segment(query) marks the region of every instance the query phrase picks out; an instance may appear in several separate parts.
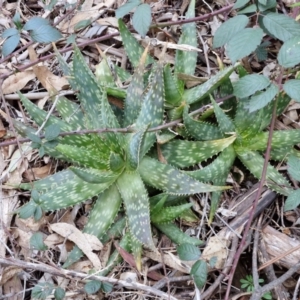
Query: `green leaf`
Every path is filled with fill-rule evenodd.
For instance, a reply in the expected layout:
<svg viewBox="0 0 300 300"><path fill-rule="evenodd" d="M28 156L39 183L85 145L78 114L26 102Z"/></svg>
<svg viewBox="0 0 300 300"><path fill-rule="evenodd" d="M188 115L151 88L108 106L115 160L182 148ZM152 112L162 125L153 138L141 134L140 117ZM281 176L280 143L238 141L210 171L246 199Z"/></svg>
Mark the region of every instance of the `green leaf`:
<svg viewBox="0 0 300 300"><path fill-rule="evenodd" d="M146 4L140 4L136 9L133 16L132 21L134 29L143 37L145 37L145 36L148 31L150 27L152 18L151 17L151 9L149 5L150 4L144 3Z"/></svg>
<svg viewBox="0 0 300 300"><path fill-rule="evenodd" d="M33 216L35 221L37 221L41 219L43 214L42 208L39 206L36 207L36 208Z"/></svg>
<svg viewBox="0 0 300 300"><path fill-rule="evenodd" d="M27 131L26 134L30 140L34 142L35 143L40 145L42 142L41 138L37 135L35 134L33 134L29 131Z"/></svg>
<svg viewBox="0 0 300 300"><path fill-rule="evenodd" d="M115 11L115 15L117 19L122 18L132 10L138 6L142 2L139 0L128 0L127 3L126 3L120 7Z"/></svg>
<svg viewBox="0 0 300 300"><path fill-rule="evenodd" d="M119 174L111 171L104 171L96 169L85 169L72 166L70 168L72 172L73 172L84 181L90 183L100 184L104 183L113 182L117 178Z"/></svg>
<svg viewBox="0 0 300 300"><path fill-rule="evenodd" d="M180 259L186 261L193 261L199 259L201 255L199 248L194 245L185 243L187 244L182 244L178 246L177 247L177 252Z"/></svg>
<svg viewBox="0 0 300 300"><path fill-rule="evenodd" d="M293 155L290 155L287 163L288 165L288 172L292 177L295 180L300 181L300 159L297 157Z"/></svg>
<svg viewBox="0 0 300 300"><path fill-rule="evenodd" d="M292 79L285 82L285 84L283 86L284 91L293 99L298 102L300 102L300 80L298 79Z"/></svg>
<svg viewBox="0 0 300 300"><path fill-rule="evenodd" d="M32 201L30 201L20 208L18 210L19 217L22 219L26 219L32 217L34 214L37 207L37 204Z"/></svg>
<svg viewBox="0 0 300 300"><path fill-rule="evenodd" d="M12 20L13 20L13 22L16 26L18 30L21 30L22 28L22 23L21 18L19 12L16 11L14 16Z"/></svg>
<svg viewBox="0 0 300 300"><path fill-rule="evenodd" d="M65 294L66 294L64 289L60 288L62 287L57 287L55 290L54 294L55 300L63 300L65 298Z"/></svg>
<svg viewBox="0 0 300 300"><path fill-rule="evenodd" d="M187 243L189 244L196 245L200 245L204 242L196 238L192 237L189 236L180 230L175 224L171 223L168 224L154 224L155 226L156 227L162 232L175 243L179 245Z"/></svg>
<svg viewBox="0 0 300 300"><path fill-rule="evenodd" d="M31 197L34 202L38 204L39 204L40 196L37 190L32 190Z"/></svg>
<svg viewBox="0 0 300 300"><path fill-rule="evenodd" d="M60 128L58 124L52 124L47 127L46 126L45 133L45 138L47 141L51 141L55 139L59 136L60 132Z"/></svg>
<svg viewBox="0 0 300 300"><path fill-rule="evenodd" d="M92 280L85 284L84 289L87 294L94 294L100 290L101 286L101 282L96 280Z"/></svg>
<svg viewBox="0 0 300 300"><path fill-rule="evenodd" d="M146 156L142 161L139 167L139 171L141 176L145 183L150 185L169 194L182 195L190 195L205 192L222 190L227 187L220 187L202 183L192 178L169 165L164 164L157 161Z"/></svg>
<svg viewBox="0 0 300 300"><path fill-rule="evenodd" d="M43 145L39 148L39 157L42 158L45 154L45 149Z"/></svg>
<svg viewBox="0 0 300 300"><path fill-rule="evenodd" d="M252 53L257 47L261 42L262 38L264 34L263 30L259 28L246 28L239 32L228 42L226 50L227 53L232 62L233 63L234 63L238 60Z"/></svg>
<svg viewBox="0 0 300 300"><path fill-rule="evenodd" d="M234 70L233 66L226 68L219 72L204 83L193 88L186 90L183 95L183 99L185 99L188 104L196 103L205 98L210 94L218 87L222 84L222 82L228 78Z"/></svg>
<svg viewBox="0 0 300 300"><path fill-rule="evenodd" d="M145 49L141 46L131 33L126 27L124 23L120 18L118 22L120 34L121 35L125 51L133 67L137 67L139 63L141 57ZM151 63L154 63L154 59L150 56L149 55L147 56L146 65L147 65Z"/></svg>
<svg viewBox="0 0 300 300"><path fill-rule="evenodd" d="M142 254L142 243L138 240L132 235L131 236L131 251L133 255L136 265L138 271L141 271L142 267L142 260L141 262Z"/></svg>
<svg viewBox="0 0 300 300"><path fill-rule="evenodd" d="M284 207L284 211L295 210L300 203L300 189L296 189L298 190L291 191L288 196L285 202Z"/></svg>
<svg viewBox="0 0 300 300"><path fill-rule="evenodd" d="M145 68L145 62L147 55L147 50L146 48L140 60L139 64L136 68L133 76L129 86L127 90L127 95L125 99L124 106L124 117L123 126L128 126L133 124L136 120L140 112L143 101L144 81L143 77Z"/></svg>
<svg viewBox="0 0 300 300"><path fill-rule="evenodd" d="M39 17L33 17L24 25L23 29L29 31L29 30L33 30L37 29L37 28L42 26L49 25L49 21L47 19Z"/></svg>
<svg viewBox="0 0 300 300"><path fill-rule="evenodd" d="M232 137L217 140L209 141L197 141L175 140L161 146L162 153L165 159L171 164L178 167L185 167L192 166L196 163L198 163L207 159L220 152L234 142L236 136L230 136Z"/></svg>
<svg viewBox="0 0 300 300"><path fill-rule="evenodd" d="M30 241L30 246L35 249L40 251L44 251L48 249L48 248L44 243L43 238L43 234L40 232L36 232L31 236Z"/></svg>
<svg viewBox="0 0 300 300"><path fill-rule="evenodd" d="M19 33L19 31L15 28L9 28L5 30L4 30L2 34L2 38L4 39L5 38L10 37L14 35L18 35Z"/></svg>
<svg viewBox="0 0 300 300"><path fill-rule="evenodd" d="M49 25L43 25L38 28L31 31L30 34L31 37L34 41L42 43L46 43L53 42L58 40L63 37L62 36L60 32L56 29Z"/></svg>
<svg viewBox="0 0 300 300"><path fill-rule="evenodd" d="M239 15L246 14L252 14L257 12L257 6L256 4L253 4L249 5L244 8L238 12Z"/></svg>
<svg viewBox="0 0 300 300"><path fill-rule="evenodd" d="M234 91L234 95L240 98L245 98L254 94L258 91L265 89L270 85L270 80L266 77L262 75L254 74L250 74L252 75L247 75L243 77L233 84Z"/></svg>
<svg viewBox="0 0 300 300"><path fill-rule="evenodd" d="M210 94L210 98L213 105L215 115L217 119L220 129L223 133L224 134L231 134L235 133L236 130L233 122L228 115L226 115L219 105L216 102L212 96Z"/></svg>
<svg viewBox="0 0 300 300"><path fill-rule="evenodd" d="M117 179L117 185L119 189L121 195L124 201L126 209L130 231L137 240L151 248L154 248L154 243L153 245L150 223L150 213L148 199L148 194L140 177L138 173L132 172L125 172Z"/></svg>
<svg viewBox="0 0 300 300"><path fill-rule="evenodd" d="M285 68L288 68L293 67L300 63L300 37L296 36L285 42L279 51L278 56L278 60L279 64Z"/></svg>
<svg viewBox="0 0 300 300"><path fill-rule="evenodd" d="M20 35L18 32L18 34L10 36L10 37L6 39L2 47L2 53L4 57L8 55L14 51L18 45L20 40Z"/></svg>
<svg viewBox="0 0 300 300"><path fill-rule="evenodd" d="M164 68L164 78L165 92L165 96L166 104L170 105L171 106L175 106L180 105L180 104L182 100L182 96L180 92L176 81L171 71L170 65L168 63Z"/></svg>
<svg viewBox="0 0 300 300"><path fill-rule="evenodd" d="M221 47L230 41L235 35L246 27L249 21L248 17L244 15L240 15L229 19L220 26L215 33L213 41L213 47L216 48ZM242 6L246 4L250 0L246 0L246 2Z"/></svg>
<svg viewBox="0 0 300 300"><path fill-rule="evenodd" d="M188 113L188 106L186 106L184 110L183 117L185 128L188 134L190 135L197 140L203 140L201 141L210 140L214 140L219 139L223 137L223 135L220 130L216 125L211 124L201 121L194 120Z"/></svg>
<svg viewBox="0 0 300 300"><path fill-rule="evenodd" d="M276 85L272 84L263 92L259 92L255 95L250 98L250 101L248 105L249 111L250 113L258 110L264 107L273 100L279 91L278 87Z"/></svg>
<svg viewBox="0 0 300 300"><path fill-rule="evenodd" d="M107 293L111 293L113 289L113 285L109 283L103 282L102 285L101 289L102 287L103 292Z"/></svg>
<svg viewBox="0 0 300 300"><path fill-rule="evenodd" d="M52 283L48 282L38 282L33 288L32 290L31 297L35 299L39 299L44 300L50 295L51 295L54 288L54 286Z"/></svg>
<svg viewBox="0 0 300 300"><path fill-rule="evenodd" d="M196 285L198 289L200 289L205 285L207 278L207 266L206 262L202 260L198 260L192 267L190 273L193 278Z"/></svg>
<svg viewBox="0 0 300 300"><path fill-rule="evenodd" d="M194 74L197 62L197 52L193 51L187 51L177 50L175 58L175 73L182 73L192 75ZM197 31L195 22L184 24L182 26L182 34L177 44L183 44L192 46L196 48L198 44L197 41ZM195 17L195 0L191 0L189 3L189 6L185 16L187 18L191 18ZM182 91L184 87L184 81L178 79L178 86L180 91Z"/></svg>
<svg viewBox="0 0 300 300"><path fill-rule="evenodd" d="M233 9L237 9L241 8L246 5L246 4L250 2L250 0L237 0L234 5L233 8Z"/></svg>
<svg viewBox="0 0 300 300"><path fill-rule="evenodd" d="M90 19L84 19L86 20L82 20L75 24L74 26L74 30L77 31L84 28L88 26L92 23L92 20Z"/></svg>
<svg viewBox="0 0 300 300"><path fill-rule="evenodd" d="M274 36L280 40L284 42L285 42L294 37L299 35L300 28L300 24L290 17L286 15L277 13L269 13L264 16L262 20L264 25L269 32Z"/></svg>

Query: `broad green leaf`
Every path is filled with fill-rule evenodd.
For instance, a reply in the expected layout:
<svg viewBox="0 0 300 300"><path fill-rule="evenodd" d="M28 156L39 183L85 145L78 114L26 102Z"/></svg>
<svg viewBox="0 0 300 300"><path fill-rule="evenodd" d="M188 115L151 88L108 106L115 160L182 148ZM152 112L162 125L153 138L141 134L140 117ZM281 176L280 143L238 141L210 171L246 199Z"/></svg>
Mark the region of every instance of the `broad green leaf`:
<svg viewBox="0 0 300 300"><path fill-rule="evenodd" d="M288 172L292 177L295 180L300 181L300 159L297 157L293 155L291 155L288 160Z"/></svg>
<svg viewBox="0 0 300 300"><path fill-rule="evenodd" d="M182 73L186 74L193 75L195 71L197 60L197 52L193 51L187 51L177 50L175 58L175 74ZM183 44L192 46L197 48L197 34L196 25L193 21L193 23L182 24L182 34L179 39L178 44ZM195 17L195 0L191 0L187 11L185 17L187 18L191 18ZM179 92L183 92L185 84L183 80L177 80Z"/></svg>
<svg viewBox="0 0 300 300"><path fill-rule="evenodd" d="M133 67L137 67L139 63L141 57L145 49L141 46L131 33L126 27L124 23L120 18L118 22L120 34L121 35L125 51ZM147 55L146 65L147 65L154 62L153 58L151 56Z"/></svg>
<svg viewBox="0 0 300 300"><path fill-rule="evenodd" d="M29 139L33 142L40 145L42 142L41 138L39 136L28 131L27 130L26 134Z"/></svg>
<svg viewBox="0 0 300 300"><path fill-rule="evenodd" d="M180 245L183 244L188 243L194 245L200 245L204 242L196 238L189 236L180 230L175 224L171 223L168 224L154 224L155 228L156 227L162 232L176 244Z"/></svg>
<svg viewBox="0 0 300 300"><path fill-rule="evenodd" d="M213 41L213 47L216 48L224 46L227 43L240 31L244 29L247 25L249 21L248 17L244 15L240 15L229 19L220 26L215 33ZM248 2L250 1L246 0L246 1L247 2L242 5L243 6Z"/></svg>
<svg viewBox="0 0 300 300"><path fill-rule="evenodd" d="M2 47L2 53L4 57L8 55L14 51L18 45L20 40L20 33L13 35L6 39Z"/></svg>
<svg viewBox="0 0 300 300"><path fill-rule="evenodd" d="M139 0L128 0L127 2L116 10L115 13L117 19L122 18L127 14L133 9L137 7L142 2Z"/></svg>
<svg viewBox="0 0 300 300"><path fill-rule="evenodd" d="M186 261L193 261L199 259L201 255L201 253L198 247L194 246L196 245L185 243L187 244L182 244L178 246L177 247L177 252L180 259Z"/></svg>
<svg viewBox="0 0 300 300"><path fill-rule="evenodd" d="M133 26L136 31L143 37L145 37L145 36L148 31L151 24L152 17L151 16L151 9L149 5L150 4L145 3L144 4L140 4L136 9L133 16L132 21Z"/></svg>
<svg viewBox="0 0 300 300"><path fill-rule="evenodd" d="M72 172L73 172L80 178L84 181L90 183L100 184L110 182L114 182L112 181L116 180L119 175L120 174L110 171L106 171L95 169L85 169L72 166L70 168Z"/></svg>
<svg viewBox="0 0 300 300"><path fill-rule="evenodd" d="M258 46L256 50L255 49L255 53L257 57L258 62L261 62L267 60L268 56L268 52L267 47L268 46L272 43L269 42L265 42ZM263 45L266 44L268 45Z"/></svg>
<svg viewBox="0 0 300 300"><path fill-rule="evenodd" d="M16 11L14 16L12 20L13 20L13 22L16 26L18 30L21 30L23 26L22 23L20 15L20 13Z"/></svg>
<svg viewBox="0 0 300 300"><path fill-rule="evenodd" d="M49 21L47 19L39 17L33 17L24 25L23 29L26 30L34 30L39 28L40 27L45 25L49 25Z"/></svg>
<svg viewBox="0 0 300 300"><path fill-rule="evenodd" d="M239 11L238 12L239 15L248 14L252 14L257 12L257 6L256 4L253 4L249 5Z"/></svg>
<svg viewBox="0 0 300 300"><path fill-rule="evenodd" d="M139 169L140 174L145 183L169 194L182 195L189 195L206 192L222 190L226 189L226 187L220 187L202 183L190 177L184 173L180 171L169 165L161 163L153 158L145 157L141 162Z"/></svg>
<svg viewBox="0 0 300 300"><path fill-rule="evenodd" d="M52 124L48 126L47 126L45 130L45 138L47 141L51 141L55 139L59 136L60 132L60 128L58 124Z"/></svg>
<svg viewBox="0 0 300 300"><path fill-rule="evenodd" d="M192 166L196 163L198 163L207 159L220 152L233 143L236 137L232 135L231 137L217 140L207 141L197 141L175 140L161 146L162 153L165 159L171 164L175 166L181 167L185 167Z"/></svg>
<svg viewBox="0 0 300 300"><path fill-rule="evenodd" d="M264 158L256 152L252 151L245 151L243 152L238 152L238 157L242 162L256 178L261 179L262 172L264 163ZM266 184L272 189L279 193L284 195L288 195L291 189L289 182L272 166L268 163L267 169L266 180Z"/></svg>
<svg viewBox="0 0 300 300"><path fill-rule="evenodd" d="M100 290L101 286L101 282L96 280L92 280L85 284L84 289L87 294L94 294Z"/></svg>
<svg viewBox="0 0 300 300"><path fill-rule="evenodd" d="M295 210L300 203L300 189L296 189L298 190L294 190L289 193L284 205L284 211Z"/></svg>
<svg viewBox="0 0 300 300"><path fill-rule="evenodd" d="M54 289L54 285L52 283L48 282L38 282L33 288L32 290L31 297L35 299L40 299L44 300L45 299L50 295L51 295Z"/></svg>
<svg viewBox="0 0 300 300"><path fill-rule="evenodd" d="M44 43L46 43L53 42L58 40L63 37L62 36L60 32L56 29L49 25L43 25L31 31L30 30L30 35L33 40L37 42Z"/></svg>
<svg viewBox="0 0 300 300"><path fill-rule="evenodd" d="M139 64L136 68L133 76L129 86L127 90L127 95L125 99L124 106L124 115L123 126L128 126L133 124L137 119L140 112L143 101L144 84L143 79L144 72L145 66L145 62L147 55L147 50L146 48L140 60Z"/></svg>
<svg viewBox="0 0 300 300"><path fill-rule="evenodd" d="M101 289L102 289L104 293L111 293L113 289L113 285L109 283L103 282L102 283Z"/></svg>
<svg viewBox="0 0 300 300"><path fill-rule="evenodd" d="M299 35L297 36L292 38L284 43L282 47L280 49L277 57L279 64L285 68L290 68L295 66L300 63L300 37Z"/></svg>
<svg viewBox="0 0 300 300"><path fill-rule="evenodd" d="M19 35L19 31L15 28L7 28L9 29L4 30L2 34L2 38L4 38L2 39L10 37L14 35Z"/></svg>
<svg viewBox="0 0 300 300"><path fill-rule="evenodd" d="M286 15L277 13L269 13L264 16L262 20L264 25L269 32L274 36L280 40L284 42L285 42L294 37L299 35L300 28L300 24L297 22L292 18Z"/></svg>
<svg viewBox="0 0 300 300"><path fill-rule="evenodd" d="M246 5L246 4L250 2L250 0L237 0L234 5L233 8L233 9L237 9L241 8Z"/></svg>
<svg viewBox="0 0 300 300"><path fill-rule="evenodd" d="M38 207L36 203L33 201L31 201L25 204L25 205L18 209L18 213L20 217L20 218L25 219L29 218L33 216L35 212L37 207Z"/></svg>
<svg viewBox="0 0 300 300"><path fill-rule="evenodd" d="M210 94L210 98L214 108L215 115L217 119L220 129L220 131L227 135L235 133L236 130L233 122L228 115L226 115L219 105L216 102L212 96Z"/></svg>
<svg viewBox="0 0 300 300"><path fill-rule="evenodd" d="M205 98L206 97L222 84L223 81L229 77L234 70L233 66L226 68L219 72L204 83L193 88L186 90L183 95L183 99L185 99L188 104L191 104L199 101Z"/></svg>
<svg viewBox="0 0 300 300"><path fill-rule="evenodd" d="M252 112L254 112L264 107L273 100L279 91L278 87L276 85L272 84L264 91L263 92L259 92L251 97L248 106L250 114Z"/></svg>
<svg viewBox="0 0 300 300"><path fill-rule="evenodd" d="M276 9L277 1L275 0L268 0L264 1L262 0L258 2L258 8L260 12L264 12L264 11L272 9Z"/></svg>
<svg viewBox="0 0 300 300"><path fill-rule="evenodd" d="M292 79L285 82L285 84L283 86L284 91L293 99L298 102L300 102L300 80L298 79Z"/></svg>
<svg viewBox="0 0 300 300"><path fill-rule="evenodd" d="M226 51L233 64L238 60L252 53L257 47L261 42L262 38L264 34L263 30L259 28L246 28L236 34L228 43L226 49Z"/></svg>
<svg viewBox="0 0 300 300"><path fill-rule="evenodd" d="M55 300L63 300L65 297L65 290L60 287L57 287L55 290L54 294Z"/></svg>
<svg viewBox="0 0 300 300"><path fill-rule="evenodd" d="M34 232L30 239L30 244L31 248L36 249L34 250L44 251L48 249L48 248L45 244L43 240L43 236L42 232Z"/></svg>
<svg viewBox="0 0 300 300"><path fill-rule="evenodd" d="M206 283L208 270L207 272L207 265L205 261L203 260L198 260L192 267L190 273L193 278L196 285L198 289L202 289L202 288Z"/></svg>
<svg viewBox="0 0 300 300"><path fill-rule="evenodd" d="M254 94L258 91L265 89L270 85L270 80L266 77L262 75L256 74L250 74L252 75L247 75L243 77L233 84L234 91L234 95L240 98L245 98Z"/></svg>
<svg viewBox="0 0 300 300"><path fill-rule="evenodd" d="M150 224L150 214L148 198L148 194L142 181L138 173L132 172L125 172L117 179L117 185L120 193L124 201L129 224L130 230L134 237L144 244L151 248L154 248Z"/></svg>
<svg viewBox="0 0 300 300"><path fill-rule="evenodd" d="M229 145L228 147L224 149L218 157L211 163L207 166L202 169L194 171L186 171L186 174L200 181L208 182L225 175L227 176L233 163L236 156L234 149L232 145Z"/></svg>
<svg viewBox="0 0 300 300"><path fill-rule="evenodd" d="M211 124L201 121L194 120L188 113L188 106L186 106L184 110L183 117L185 128L188 134L190 135L197 140L203 140L201 141L210 140L214 140L219 139L223 137L223 135L220 130L216 125Z"/></svg>

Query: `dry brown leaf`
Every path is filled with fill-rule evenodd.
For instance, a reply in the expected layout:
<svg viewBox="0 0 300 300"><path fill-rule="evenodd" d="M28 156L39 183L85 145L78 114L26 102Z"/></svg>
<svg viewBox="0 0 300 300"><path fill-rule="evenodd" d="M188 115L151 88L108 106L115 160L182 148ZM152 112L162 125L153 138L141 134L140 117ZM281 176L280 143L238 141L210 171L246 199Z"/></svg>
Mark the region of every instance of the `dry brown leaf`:
<svg viewBox="0 0 300 300"><path fill-rule="evenodd" d="M92 266L90 261L88 260L84 260L86 261L81 261L77 262L72 265L72 270L80 272L89 273L89 272L92 268L94 266Z"/></svg>
<svg viewBox="0 0 300 300"><path fill-rule="evenodd" d="M51 166L51 164L47 164L47 165L41 167L31 168L30 170L26 170L24 173L24 179L26 179L28 181L33 181L38 179L42 179L46 177L50 174Z"/></svg>
<svg viewBox="0 0 300 300"><path fill-rule="evenodd" d="M102 243L98 240L98 238L94 236L89 234L83 233L74 226L70 224L64 223L56 223L50 225L50 228L62 236L70 240L76 244L92 262L95 268L100 269L101 269L101 263L98 257L95 253L91 252L94 250L98 251L102 249L103 247Z"/></svg>
<svg viewBox="0 0 300 300"><path fill-rule="evenodd" d="M65 79L67 78L57 76L52 73L46 66L41 66L35 65L37 66L33 66L33 71L38 79L46 90L49 92L50 96L65 88L69 85L67 80ZM35 51L32 46L28 47L28 49L31 62L37 60L37 56Z"/></svg>
<svg viewBox="0 0 300 300"><path fill-rule="evenodd" d="M43 217L37 221L33 220L35 219L31 217L26 219L21 219L17 214L15 221L16 226L20 229L26 232L37 231L39 230L42 225L46 223L46 221L44 217Z"/></svg>
<svg viewBox="0 0 300 300"><path fill-rule="evenodd" d="M50 249L50 247L54 247L58 245L63 243L64 242L64 238L61 235L54 233L46 237L46 240L45 238L44 242Z"/></svg>
<svg viewBox="0 0 300 300"><path fill-rule="evenodd" d="M20 273L19 271L17 275L16 273L15 275L8 280L7 280L3 286L3 293L4 295L11 294L17 294L19 295L15 295L8 298L8 299L13 300L21 300L23 299L23 295L18 293L22 291L23 290L23 286L22 285L21 280L18 275Z"/></svg>
<svg viewBox="0 0 300 300"><path fill-rule="evenodd" d="M19 247L21 247L21 250L19 254L24 256L25 257L31 257L32 253L32 251L30 248L30 239L32 235L32 233L26 232L18 228L13 228L12 230L13 236L17 241Z"/></svg>
<svg viewBox="0 0 300 300"><path fill-rule="evenodd" d="M15 74L10 76L5 80L4 81L2 86L3 92L3 94L7 94L14 93L24 88L28 82L36 77L36 76L32 70L28 70L30 71L26 71Z"/></svg>
<svg viewBox="0 0 300 300"><path fill-rule="evenodd" d="M207 261L208 261L213 257L217 257L217 261L215 265L216 268L221 269L222 269L227 258L228 250L227 248L230 242L228 239L224 239L217 236L212 236L209 240L204 250L203 250L201 258Z"/></svg>

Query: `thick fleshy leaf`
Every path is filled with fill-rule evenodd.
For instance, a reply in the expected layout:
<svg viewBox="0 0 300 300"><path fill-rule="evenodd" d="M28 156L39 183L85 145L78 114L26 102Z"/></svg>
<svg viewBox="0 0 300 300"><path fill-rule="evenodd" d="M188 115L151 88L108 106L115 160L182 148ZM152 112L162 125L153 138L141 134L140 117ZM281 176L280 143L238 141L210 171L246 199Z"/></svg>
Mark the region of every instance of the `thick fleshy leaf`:
<svg viewBox="0 0 300 300"><path fill-rule="evenodd" d="M207 166L202 169L194 171L186 171L185 173L190 176L200 181L202 181L207 182L212 181L216 178L219 178L225 175L227 176L233 163L236 156L234 149L232 145L229 145L228 147L224 149L218 157L211 163Z"/></svg>
<svg viewBox="0 0 300 300"><path fill-rule="evenodd" d="M40 204L41 208L45 211L51 211L72 206L79 203L84 201L94 196L107 189L113 182L107 182L103 184L93 184L85 182L73 173L73 177L66 181L62 182L56 183L55 188L46 191L40 198L41 202Z"/></svg>
<svg viewBox="0 0 300 300"><path fill-rule="evenodd" d="M264 158L256 152L252 151L246 151L237 153L238 157L242 162L256 178L260 179L261 178L264 162ZM291 189L289 182L272 166L268 163L266 178L266 184L272 189L279 193L284 195L288 195Z"/></svg>
<svg viewBox="0 0 300 300"><path fill-rule="evenodd" d="M177 82L174 77L171 71L170 65L168 63L164 68L164 76L165 94L166 104L171 106L175 106L180 105L180 104L182 100L182 96L178 87Z"/></svg>
<svg viewBox="0 0 300 300"><path fill-rule="evenodd" d="M127 90L127 95L125 99L124 106L124 117L123 126L128 126L133 124L136 120L140 112L143 101L143 97L142 97L144 90L144 78L143 78L145 66L145 62L147 54L147 48L143 54L140 60L139 64L136 68L133 76L129 86Z"/></svg>
<svg viewBox="0 0 300 300"><path fill-rule="evenodd" d="M142 254L142 248L143 244L132 235L131 236L131 251L133 255L136 265L138 271L141 271L142 267L142 260L141 262Z"/></svg>
<svg viewBox="0 0 300 300"><path fill-rule="evenodd" d="M95 74L96 80L98 83L100 85L105 87L110 86L116 86L115 79L109 66L108 60L104 53L103 55L102 53L102 59L100 63L95 67Z"/></svg>
<svg viewBox="0 0 300 300"><path fill-rule="evenodd" d="M150 212L149 207L148 194L142 181L138 173L132 172L125 172L117 179L117 185L120 193L124 201L130 230L133 235L137 240L151 248L154 248L150 224Z"/></svg>
<svg viewBox="0 0 300 300"><path fill-rule="evenodd" d="M144 49L133 36L131 33L126 27L124 23L120 18L118 22L120 34L121 35L125 51L133 67L137 67L139 63L141 57L144 51ZM146 65L147 65L154 62L153 58L151 56L147 55Z"/></svg>
<svg viewBox="0 0 300 300"><path fill-rule="evenodd" d="M184 195L192 195L192 194L223 190L228 187L222 187L214 186L200 182L190 177L184 173L180 171L169 165L161 163L153 158L145 157L141 162L138 170L141 176L145 183L150 185L169 194Z"/></svg>
<svg viewBox="0 0 300 300"><path fill-rule="evenodd" d="M154 224L155 228L156 227L162 232L176 244L179 245L187 243L194 245L200 245L204 242L196 238L192 237L189 236L180 230L175 224L171 223L167 224Z"/></svg>
<svg viewBox="0 0 300 300"><path fill-rule="evenodd" d="M164 108L164 92L163 69L161 63L158 63L153 69L151 74L151 78L149 90L145 96L140 113L135 123L135 128L139 129L144 129L148 127L154 127L162 124L163 120ZM156 132L150 132L146 133L141 152L141 157L143 157L148 151L156 140Z"/></svg>
<svg viewBox="0 0 300 300"><path fill-rule="evenodd" d="M59 144L56 148L63 155L67 161L70 161L83 166L104 170L108 168L109 154L110 156L109 149L104 145L101 147L79 147L68 145Z"/></svg>
<svg viewBox="0 0 300 300"><path fill-rule="evenodd" d="M232 66L222 70L205 82L205 83L190 89L186 90L184 94L183 93L183 98L188 104L192 104L193 103L198 102L205 98L211 93L219 86L221 85L223 81L229 77L234 70L234 66Z"/></svg>
<svg viewBox="0 0 300 300"><path fill-rule="evenodd" d="M193 51L187 51L177 50L175 60L175 73L183 73L193 75L195 71L197 59L197 52ZM196 25L193 21L193 23L189 23L182 25L182 34L177 44L184 44L192 46L197 48L197 34ZM186 13L186 18L191 18L195 17L195 0L191 0L188 9ZM178 82L179 86L180 91L184 86L184 82L179 80Z"/></svg>
<svg viewBox="0 0 300 300"><path fill-rule="evenodd" d="M194 120L188 113L188 105L184 110L183 117L184 123L187 133L197 140L203 140L201 141L209 140L213 140L220 139L224 136L223 135L220 130L216 125L211 124L201 121Z"/></svg>
<svg viewBox="0 0 300 300"><path fill-rule="evenodd" d="M210 98L214 108L215 115L217 119L220 129L223 133L228 135L229 134L235 133L236 130L233 122L224 112L220 107L215 101L213 97L210 94Z"/></svg>
<svg viewBox="0 0 300 300"><path fill-rule="evenodd" d="M188 167L205 160L209 158L223 150L235 141L235 136L231 136L231 137L218 140L208 141L195 141L197 142L182 140L178 140L172 141L166 144L161 146L162 153L165 159L171 164L180 167Z"/></svg>
<svg viewBox="0 0 300 300"><path fill-rule="evenodd" d="M119 175L120 174L110 171L104 171L96 169L85 169L72 166L71 168L70 166L71 171L73 172L80 178L84 181L90 183L100 184L115 181Z"/></svg>

